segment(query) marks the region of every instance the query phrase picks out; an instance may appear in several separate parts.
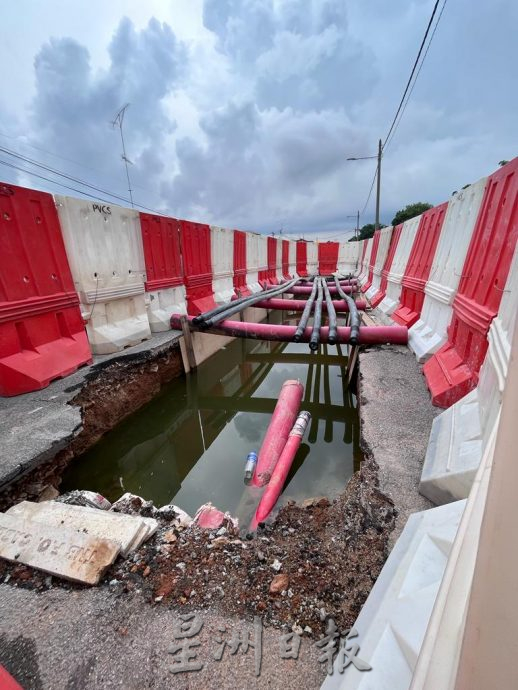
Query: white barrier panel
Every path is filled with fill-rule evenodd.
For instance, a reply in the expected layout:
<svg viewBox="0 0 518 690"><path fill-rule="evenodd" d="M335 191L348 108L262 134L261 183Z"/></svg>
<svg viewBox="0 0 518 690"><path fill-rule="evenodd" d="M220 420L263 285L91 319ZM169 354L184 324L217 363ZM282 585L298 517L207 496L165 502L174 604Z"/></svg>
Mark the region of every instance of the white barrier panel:
<svg viewBox="0 0 518 690"><path fill-rule="evenodd" d="M390 244L393 227L390 226L382 229L381 228L377 254L373 270L372 284L365 294L369 300L372 299L379 289L381 281L381 274Z"/></svg>
<svg viewBox="0 0 518 690"><path fill-rule="evenodd" d="M146 304L149 324L152 332L163 332L171 329L170 322L171 315L174 313L187 314L186 301L186 293L184 284L179 286L168 288L162 288L158 290L145 293Z"/></svg>
<svg viewBox="0 0 518 690"><path fill-rule="evenodd" d="M369 239L362 241L367 243L366 248L365 254L362 262L360 275L359 276L359 280L360 286L366 282L368 275L370 259L372 248L373 238L369 238Z"/></svg>
<svg viewBox="0 0 518 690"><path fill-rule="evenodd" d="M480 371L478 387L434 419L419 488L421 493L437 504L467 497L483 454L498 417L506 379L511 347L510 342L514 329L518 307L518 251L515 251L498 314L491 324L488 335L489 347Z"/></svg>
<svg viewBox="0 0 518 690"><path fill-rule="evenodd" d="M358 266L360 255L360 249L363 247L361 242L354 241L352 242L340 242L337 263L337 272L341 273L345 275L357 273L359 266Z"/></svg>
<svg viewBox="0 0 518 690"><path fill-rule="evenodd" d="M246 283L249 289L253 293L260 292L262 288L259 283L258 275L260 263L260 251L259 240L262 236L258 234L247 232L246 235Z"/></svg>
<svg viewBox="0 0 518 690"><path fill-rule="evenodd" d="M307 245L307 270L308 276L318 273L318 245L316 242L308 241L306 247Z"/></svg>
<svg viewBox="0 0 518 690"><path fill-rule="evenodd" d="M212 284L215 302L219 305L230 301L234 295L233 276L233 267L234 235L233 231L216 226L210 226L211 232L211 245L212 265L213 275Z"/></svg>
<svg viewBox="0 0 518 690"><path fill-rule="evenodd" d="M403 226L390 271L387 276L387 290L384 298L378 307L385 316L385 322L390 323L393 321L387 317L397 308L401 292L401 285L410 254L421 218L421 215L404 222Z"/></svg>
<svg viewBox="0 0 518 690"><path fill-rule="evenodd" d="M296 253L296 249L297 245L296 241L289 240L289 274L294 278L299 277L297 271Z"/></svg>
<svg viewBox="0 0 518 690"><path fill-rule="evenodd" d="M108 354L138 343L150 337L151 333L147 314L144 290L145 268L139 216L138 212L130 209L56 195L55 199L67 252L83 315L87 322L86 328L92 351L97 354Z"/></svg>
<svg viewBox="0 0 518 690"><path fill-rule="evenodd" d="M359 645L356 656L372 667L370 671L359 671L352 662L340 674L340 661L347 661L339 651L334 664L334 674L326 677L321 690L408 690L434 604L466 502L459 501L455 503L412 514L384 566L353 627L359 634L349 641L340 641L351 648L353 642Z"/></svg>
<svg viewBox="0 0 518 690"><path fill-rule="evenodd" d="M416 355L418 362L424 362L447 341L447 329L452 317L452 303L458 288L465 259L482 200L487 178L482 178L450 199L428 281L425 287L425 296L420 318L409 330L409 347Z"/></svg>

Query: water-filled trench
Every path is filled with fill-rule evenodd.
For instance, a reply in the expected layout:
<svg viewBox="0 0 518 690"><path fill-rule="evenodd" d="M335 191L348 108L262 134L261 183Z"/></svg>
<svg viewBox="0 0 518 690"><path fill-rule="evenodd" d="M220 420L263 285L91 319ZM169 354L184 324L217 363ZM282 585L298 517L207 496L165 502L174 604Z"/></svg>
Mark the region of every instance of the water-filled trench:
<svg viewBox="0 0 518 690"><path fill-rule="evenodd" d="M222 510L236 513L244 494L243 472L247 453L258 450L272 415L282 383L288 379L299 379L305 387L301 408L311 412L312 422L295 459L278 505L317 496L337 497L361 462L356 395L346 384L347 347L321 345L317 353L310 353L307 344L265 342L245 339L232 341L190 374L176 379L162 389L156 397L109 432L91 449L71 463L63 476L61 491L80 488L98 491L112 501L127 491L152 499L157 507L172 502L193 515L199 506L209 501ZM279 313L269 317L279 323Z"/></svg>

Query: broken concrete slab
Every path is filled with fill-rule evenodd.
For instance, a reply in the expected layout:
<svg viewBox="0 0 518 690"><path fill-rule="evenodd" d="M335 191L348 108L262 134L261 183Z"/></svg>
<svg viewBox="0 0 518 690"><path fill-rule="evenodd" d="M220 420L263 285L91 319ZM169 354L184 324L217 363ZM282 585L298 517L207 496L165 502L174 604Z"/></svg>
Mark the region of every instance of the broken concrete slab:
<svg viewBox="0 0 518 690"><path fill-rule="evenodd" d="M108 539L116 542L120 545L121 553L124 557L131 551L137 548L156 531L158 525L157 521L151 518L144 518L100 510L84 506L70 505L52 501L41 503L24 501L8 509L6 514L19 519L32 520L58 528L62 526L82 534L87 534L100 539Z"/></svg>
<svg viewBox="0 0 518 690"><path fill-rule="evenodd" d="M0 513L0 557L13 562L22 563L59 577L86 584L97 584L104 571L114 562L120 551L120 546L117 542L82 533L64 526L57 527L53 525Z"/></svg>

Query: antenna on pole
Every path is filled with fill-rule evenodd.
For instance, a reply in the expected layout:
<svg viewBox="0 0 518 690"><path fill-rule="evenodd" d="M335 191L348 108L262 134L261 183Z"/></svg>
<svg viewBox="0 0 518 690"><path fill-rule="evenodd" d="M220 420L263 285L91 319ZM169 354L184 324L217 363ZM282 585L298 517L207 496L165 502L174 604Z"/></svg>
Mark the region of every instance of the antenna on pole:
<svg viewBox="0 0 518 690"><path fill-rule="evenodd" d="M131 103L127 103L123 106L122 106L116 114L114 120L110 122L114 128L119 126L122 146L122 160L124 161L131 205L133 209L134 207L128 164L133 165L132 161L128 159L126 154L125 143L123 135L123 124L125 113L130 104Z"/></svg>

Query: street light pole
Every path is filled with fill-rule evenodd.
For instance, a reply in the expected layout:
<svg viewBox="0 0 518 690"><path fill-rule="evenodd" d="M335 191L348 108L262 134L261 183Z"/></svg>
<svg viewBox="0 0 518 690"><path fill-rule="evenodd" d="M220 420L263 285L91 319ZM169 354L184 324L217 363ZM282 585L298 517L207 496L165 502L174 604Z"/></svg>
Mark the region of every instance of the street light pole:
<svg viewBox="0 0 518 690"><path fill-rule="evenodd" d="M378 230L380 226L379 218L380 216L380 192L381 170L382 146L382 142L380 138L378 148L378 155L377 178L377 183L376 206L375 230Z"/></svg>

